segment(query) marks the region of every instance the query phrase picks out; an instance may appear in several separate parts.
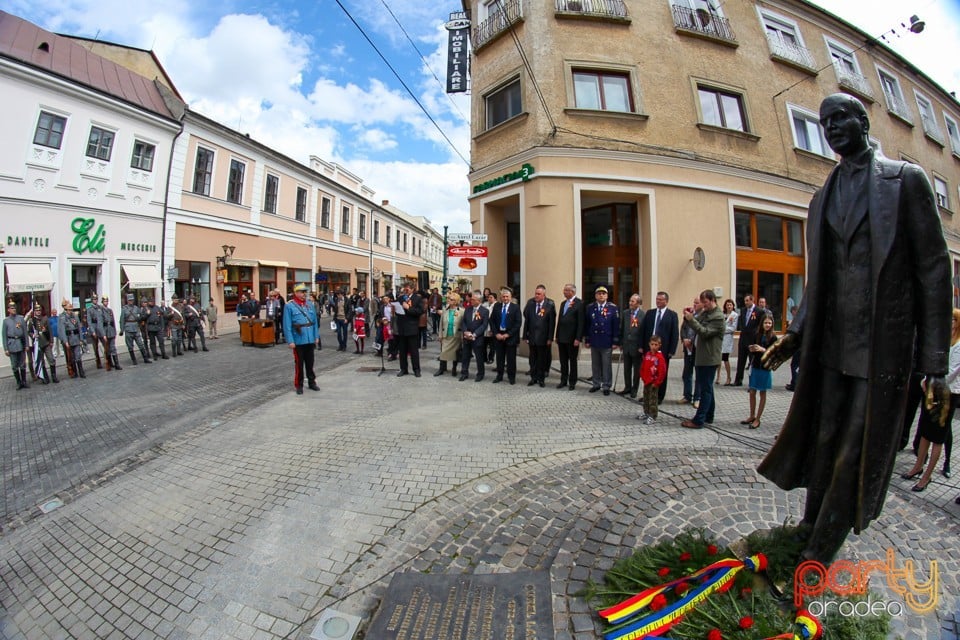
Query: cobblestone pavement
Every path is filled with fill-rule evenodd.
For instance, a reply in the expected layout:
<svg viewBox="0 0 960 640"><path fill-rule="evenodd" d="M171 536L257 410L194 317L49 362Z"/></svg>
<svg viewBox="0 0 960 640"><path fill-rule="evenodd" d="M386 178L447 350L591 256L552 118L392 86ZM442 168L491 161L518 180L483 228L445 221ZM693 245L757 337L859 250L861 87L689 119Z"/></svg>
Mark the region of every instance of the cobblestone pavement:
<svg viewBox="0 0 960 640"><path fill-rule="evenodd" d="M679 367L674 367L667 401L656 426L644 426L635 419L639 407L624 398L563 389L527 387L521 374L517 386L435 376L436 342L423 353L423 378L379 376L379 359L334 351L327 332L319 355L321 393L292 394L289 352L284 349L241 348L235 335L210 343L212 352L113 372L93 371L85 381L67 380L54 387L3 393L2 448L5 529L0 540L0 638L309 638L319 614L329 607L370 619L394 571L491 573L537 568L551 571L557 640L597 638L598 619L575 593L632 549L692 527L703 527L724 543L802 515L802 492L784 493L756 474L754 467L775 436L791 398L778 371L761 429L750 431L738 424L747 415L747 393L743 388L718 387L717 421L712 429L688 430L678 426L693 411L671 400L679 395ZM938 613L895 619L895 630L905 638L955 638L960 574L956 552L960 523L960 482L936 475L928 491L916 495L895 475L883 516L861 536L852 536L841 555L853 559L882 559L885 548L894 548L898 561L913 560L920 576L937 560L940 585ZM36 506L56 496L67 504L43 515ZM898 456L897 475L913 463L911 454Z"/></svg>

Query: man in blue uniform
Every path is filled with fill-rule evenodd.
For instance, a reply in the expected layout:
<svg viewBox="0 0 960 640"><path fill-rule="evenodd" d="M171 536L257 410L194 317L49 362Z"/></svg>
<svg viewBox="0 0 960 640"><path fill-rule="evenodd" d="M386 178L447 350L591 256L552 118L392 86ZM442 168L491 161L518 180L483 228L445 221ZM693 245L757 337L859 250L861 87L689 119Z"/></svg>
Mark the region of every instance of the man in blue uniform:
<svg viewBox="0 0 960 640"><path fill-rule="evenodd" d="M609 395L613 384L612 363L612 350L620 345L620 324L619 309L615 304L608 302L608 289L604 286L598 286L595 291L595 302L587 306L585 317L584 346L591 350L592 380L591 394L602 389L604 395Z"/></svg>

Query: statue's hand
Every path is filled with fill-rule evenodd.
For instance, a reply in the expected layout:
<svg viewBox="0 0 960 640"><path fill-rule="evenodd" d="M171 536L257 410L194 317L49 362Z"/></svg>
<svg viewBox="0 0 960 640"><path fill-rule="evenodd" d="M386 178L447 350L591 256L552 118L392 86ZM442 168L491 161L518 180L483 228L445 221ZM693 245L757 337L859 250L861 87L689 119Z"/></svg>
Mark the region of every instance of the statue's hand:
<svg viewBox="0 0 960 640"><path fill-rule="evenodd" d="M941 426L945 425L951 401L951 396L949 386L947 385L943 376L928 376L926 382L926 390L925 407L932 419Z"/></svg>
<svg viewBox="0 0 960 640"><path fill-rule="evenodd" d="M790 359L800 346L800 339L798 335L789 331L772 345L768 347L761 358L761 362L764 368L770 370L775 370L787 360Z"/></svg>

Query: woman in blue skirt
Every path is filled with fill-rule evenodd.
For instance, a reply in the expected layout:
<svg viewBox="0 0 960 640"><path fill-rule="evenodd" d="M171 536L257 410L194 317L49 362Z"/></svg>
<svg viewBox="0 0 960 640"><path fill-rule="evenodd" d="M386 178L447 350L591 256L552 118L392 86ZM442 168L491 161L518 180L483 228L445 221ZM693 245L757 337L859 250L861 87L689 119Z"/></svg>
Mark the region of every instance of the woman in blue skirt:
<svg viewBox="0 0 960 640"><path fill-rule="evenodd" d="M748 425L751 430L760 427L760 420L765 407L767 390L772 387L772 371L765 369L762 365L761 359L767 348L777 341L777 337L773 330L773 317L768 313L761 322L761 326L755 343L748 346L748 351L752 354L752 358L749 381L749 393L750 417L740 423ZM758 391L760 396L759 405L757 407L756 398Z"/></svg>

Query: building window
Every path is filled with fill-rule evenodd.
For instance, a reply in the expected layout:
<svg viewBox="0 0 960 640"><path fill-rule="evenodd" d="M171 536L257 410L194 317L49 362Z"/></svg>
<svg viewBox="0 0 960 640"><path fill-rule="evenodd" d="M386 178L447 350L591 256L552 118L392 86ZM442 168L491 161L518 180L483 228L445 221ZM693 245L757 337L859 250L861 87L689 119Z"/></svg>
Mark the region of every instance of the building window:
<svg viewBox="0 0 960 640"><path fill-rule="evenodd" d="M374 220L374 236L373 241L376 245L380 243L380 223L378 220Z"/></svg>
<svg viewBox="0 0 960 640"><path fill-rule="evenodd" d="M61 149L62 139L66 124L66 118L47 112L40 112L33 143L39 145L57 149Z"/></svg>
<svg viewBox="0 0 960 640"><path fill-rule="evenodd" d="M923 130L926 135L939 143L943 144L943 136L934 114L933 106L930 100L923 95L915 91L916 102L920 113Z"/></svg>
<svg viewBox="0 0 960 640"><path fill-rule="evenodd" d="M95 126L91 128L87 148L86 155L107 162L110 160L115 133Z"/></svg>
<svg viewBox="0 0 960 640"><path fill-rule="evenodd" d="M778 58L798 64L812 70L816 66L812 55L804 44L797 24L791 20L761 10L761 18L772 55Z"/></svg>
<svg viewBox="0 0 960 640"><path fill-rule="evenodd" d="M391 247L391 226L387 224L386 229L385 238L387 247Z"/></svg>
<svg viewBox="0 0 960 640"><path fill-rule="evenodd" d="M938 176L934 175L933 178L933 186L938 206L944 209L950 210L949 194L947 182Z"/></svg>
<svg viewBox="0 0 960 640"><path fill-rule="evenodd" d="M214 152L199 146L197 150L193 188L193 193L209 196L211 187L214 158Z"/></svg>
<svg viewBox="0 0 960 640"><path fill-rule="evenodd" d="M873 100L873 93L865 77L861 74L860 69L853 51L836 42L827 40L828 51L833 63L839 84L851 90L861 96L870 100Z"/></svg>
<svg viewBox="0 0 960 640"><path fill-rule="evenodd" d="M947 137L949 138L952 151L954 155L960 156L960 129L957 122L944 113L944 117L947 133Z"/></svg>
<svg viewBox="0 0 960 640"><path fill-rule="evenodd" d="M401 247L401 232L398 228L396 231L396 248L399 250Z"/></svg>
<svg viewBox="0 0 960 640"><path fill-rule="evenodd" d="M791 121L795 147L833 159L833 154L826 141L822 127L817 116L812 113L793 106L788 106L788 111Z"/></svg>
<svg viewBox="0 0 960 640"><path fill-rule="evenodd" d="M328 197L323 197L321 203L321 228L331 229L331 201Z"/></svg>
<svg viewBox="0 0 960 640"><path fill-rule="evenodd" d="M345 235L350 235L350 208L346 206L342 206L341 225L341 233Z"/></svg>
<svg viewBox="0 0 960 640"><path fill-rule="evenodd" d="M703 124L741 131L747 131L747 122L742 95L698 84L698 90Z"/></svg>
<svg viewBox="0 0 960 640"><path fill-rule="evenodd" d="M904 98L902 90L898 79L890 73L878 68L878 76L884 95L885 100L887 104L888 111L909 123L913 123L909 108Z"/></svg>
<svg viewBox="0 0 960 640"><path fill-rule="evenodd" d="M402 251L404 252L408 252L408 234L404 232L403 237L403 246Z"/></svg>
<svg viewBox="0 0 960 640"><path fill-rule="evenodd" d="M783 330L787 312L798 305L803 293L804 271L803 227L802 221L764 213L736 210L734 218L736 249L736 299L739 304L745 294L767 298L768 307L773 310L776 330Z"/></svg>
<svg viewBox="0 0 960 640"><path fill-rule="evenodd" d="M670 0L675 27L682 30L691 31L731 42L735 41L735 35L728 21L724 16L721 7L722 3L711 0Z"/></svg>
<svg viewBox="0 0 960 640"><path fill-rule="evenodd" d="M485 100L486 112L486 124L487 130L520 114L522 109L521 90L520 78L486 96Z"/></svg>
<svg viewBox="0 0 960 640"><path fill-rule="evenodd" d="M229 175L227 194L227 200L233 203L240 204L242 199L245 168L245 164L235 159L231 160Z"/></svg>
<svg viewBox="0 0 960 640"><path fill-rule="evenodd" d="M363 240L366 239L366 214L362 213L359 213L358 226L358 233L359 239Z"/></svg>
<svg viewBox="0 0 960 640"><path fill-rule="evenodd" d="M306 220L307 195L308 195L307 189L298 186L297 191L295 219L302 222Z"/></svg>
<svg viewBox="0 0 960 640"><path fill-rule="evenodd" d="M279 177L267 173L266 180L264 202L264 211L275 215L277 211L277 202L279 187Z"/></svg>
<svg viewBox="0 0 960 640"><path fill-rule="evenodd" d="M632 93L628 74L602 71L574 70L573 76L575 103L576 108L628 112L633 112Z"/></svg>
<svg viewBox="0 0 960 640"><path fill-rule="evenodd" d="M150 172L152 171L156 147L152 145L138 140L134 142L131 164L131 167L145 171Z"/></svg>

